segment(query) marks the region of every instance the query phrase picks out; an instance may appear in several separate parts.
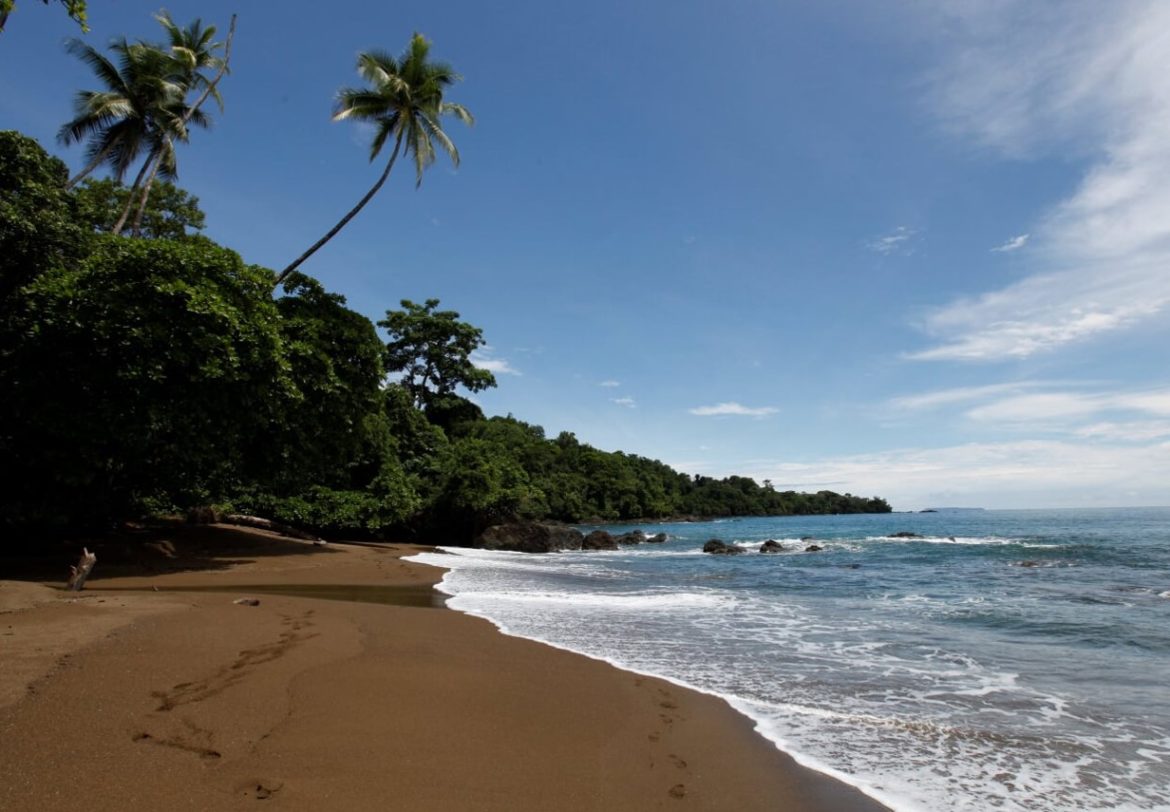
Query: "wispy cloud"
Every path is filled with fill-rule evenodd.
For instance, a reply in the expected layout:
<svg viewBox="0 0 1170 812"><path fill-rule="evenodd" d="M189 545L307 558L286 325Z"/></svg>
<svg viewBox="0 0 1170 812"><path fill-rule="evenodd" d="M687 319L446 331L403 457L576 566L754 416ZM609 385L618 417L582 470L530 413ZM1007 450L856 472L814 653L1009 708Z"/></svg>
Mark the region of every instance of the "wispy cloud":
<svg viewBox="0 0 1170 812"><path fill-rule="evenodd" d="M601 381L597 385L601 387L610 388L616 388L621 385L619 381L610 379L610 380Z"/></svg>
<svg viewBox="0 0 1170 812"><path fill-rule="evenodd" d="M689 410L690 414L701 416L715 416L732 415L761 417L777 413L778 409L774 407L747 407L735 402L726 402L710 406L697 407Z"/></svg>
<svg viewBox="0 0 1170 812"><path fill-rule="evenodd" d="M991 249L991 252L998 253L1007 253L1016 251L1024 247L1029 239L1030 235L1026 233L1018 235Z"/></svg>
<svg viewBox="0 0 1170 812"><path fill-rule="evenodd" d="M883 255L888 255L896 253L907 254L912 252L910 241L919 232L906 226L899 226L892 232L869 241L865 245L870 250Z"/></svg>
<svg viewBox="0 0 1170 812"><path fill-rule="evenodd" d="M629 408L636 408L636 400L632 397L627 396L623 397L610 399L612 403Z"/></svg>
<svg viewBox="0 0 1170 812"><path fill-rule="evenodd" d="M970 387L962 387L931 391L892 399L889 404L895 409L902 411L912 411L930 409L955 404L982 400L999 395L1018 392L1046 385L1040 381L1030 381L1028 382L1012 382Z"/></svg>
<svg viewBox="0 0 1170 812"><path fill-rule="evenodd" d="M1170 82L1170 50L1164 33L1170 29L1170 4L1157 0L1108 3L1081 0L1044 4L1026 0L974 3L952 0L936 5L948 33L948 56L932 83L938 111L950 129L1009 156L1041 155L1052 150L1092 161L1075 193L1049 211L1033 231L1033 275L1008 287L941 307L921 321L936 345L908 356L920 360L983 361L1023 358L1119 331L1163 313L1170 307Z"/></svg>
<svg viewBox="0 0 1170 812"><path fill-rule="evenodd" d="M497 374L504 374L518 376L523 374L511 365L507 359L494 357L491 347L483 347L482 349L471 354L470 359L475 367Z"/></svg>

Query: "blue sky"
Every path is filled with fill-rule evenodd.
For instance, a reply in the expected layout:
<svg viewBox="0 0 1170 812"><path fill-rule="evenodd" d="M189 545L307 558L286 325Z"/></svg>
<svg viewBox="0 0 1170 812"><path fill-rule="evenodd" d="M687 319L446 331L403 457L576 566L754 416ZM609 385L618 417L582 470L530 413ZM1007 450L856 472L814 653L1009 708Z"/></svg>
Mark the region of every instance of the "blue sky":
<svg viewBox="0 0 1170 812"><path fill-rule="evenodd" d="M400 51L416 29L466 78L449 95L475 112L477 126L448 125L464 159L457 171L441 158L416 192L410 171L398 172L355 222L303 267L374 319L403 299L437 298L483 329L490 345L479 361L497 372L499 388L476 397L488 414L510 414L603 447L658 458L690 473L751 475L782 487L885 495L899 510L941 505L1016 507L1168 504L1170 497L1170 78L1170 5L1154 0L888 0L689 2L450 2L413 5L285 2L278 13L209 0L166 4L176 21L239 22L223 115L180 153L180 184L198 195L208 216L207 234L254 262L280 269L332 225L374 181L382 166L368 163L368 130L329 120L335 90L356 83L355 54L369 47ZM77 33L60 9L22 0L0 39L0 127L25 131L77 168L82 150L53 143L75 92L94 83L61 42ZM87 41L100 46L116 34L155 39L154 2L94 2Z"/></svg>

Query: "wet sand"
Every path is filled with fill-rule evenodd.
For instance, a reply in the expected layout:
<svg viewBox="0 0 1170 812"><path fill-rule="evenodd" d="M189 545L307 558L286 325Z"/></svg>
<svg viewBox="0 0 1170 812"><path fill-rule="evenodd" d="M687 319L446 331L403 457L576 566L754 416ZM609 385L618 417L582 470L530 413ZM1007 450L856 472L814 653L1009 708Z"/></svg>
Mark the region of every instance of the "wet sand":
<svg viewBox="0 0 1170 812"><path fill-rule="evenodd" d="M431 588L443 571L399 560L417 549L408 545L316 547L258 531L215 527L175 529L150 540L147 554L100 556L93 578L79 598L35 583L0 581L0 810L236 809L256 806L295 810L691 810L869 812L883 808L851 788L799 766L752 731L751 723L720 700L546 646L500 634L488 622L442 608ZM240 596L260 600L256 607L232 602Z"/></svg>

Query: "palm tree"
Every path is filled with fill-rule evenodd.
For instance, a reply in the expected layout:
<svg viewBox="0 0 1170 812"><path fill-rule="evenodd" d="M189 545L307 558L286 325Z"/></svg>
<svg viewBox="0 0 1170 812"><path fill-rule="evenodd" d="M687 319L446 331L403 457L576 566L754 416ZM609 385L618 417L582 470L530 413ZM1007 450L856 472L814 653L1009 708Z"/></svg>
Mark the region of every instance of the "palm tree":
<svg viewBox="0 0 1170 812"><path fill-rule="evenodd" d="M194 123L203 127L209 126L210 120L199 110L208 97L214 97L222 112L223 102L217 88L218 82L228 71L231 41L234 35L236 16L233 15L226 46L212 41L217 29L213 26L203 28L200 18L182 29L174 23L168 13L164 11L155 17L167 33L177 81L184 87L184 95L193 90L203 90L197 100L190 107L182 103L177 108L161 111L166 114L159 117L160 129L158 140L147 162L150 169L140 193L140 200L132 229L134 236L138 235L154 181L161 169L164 178L172 179L178 174L173 142L177 139L186 142L188 138L187 123ZM114 232L120 233L134 197L132 192L127 207ZM211 81L201 71L211 68L219 71ZM215 51L225 47L223 59L215 55Z"/></svg>
<svg viewBox="0 0 1170 812"><path fill-rule="evenodd" d="M159 110L171 107L182 97L184 91L173 79L171 60L168 55L144 43L131 43L123 37L113 43L110 48L118 57L117 65L91 46L75 39L68 43L67 50L91 68L105 89L81 91L75 99L75 117L60 128L58 137L65 145L87 139L87 166L66 184L70 189L102 164L109 164L115 178L120 181L143 150L151 147L155 118Z"/></svg>
<svg viewBox="0 0 1170 812"><path fill-rule="evenodd" d="M435 159L436 142L451 158L455 166L459 165L459 152L440 125L440 117L451 114L470 126L475 120L464 106L442 100L444 91L460 78L448 64L428 61L430 43L416 31L407 49L398 60L381 50L359 53L357 65L359 74L371 87L358 89L346 88L339 91L333 121L349 119L370 122L376 127L370 154L371 162L377 157L387 141L393 136L394 147L384 171L371 189L336 225L276 277L274 287L280 285L288 275L339 232L373 197L385 183L401 151L413 156L416 169L416 188L421 185L423 172Z"/></svg>

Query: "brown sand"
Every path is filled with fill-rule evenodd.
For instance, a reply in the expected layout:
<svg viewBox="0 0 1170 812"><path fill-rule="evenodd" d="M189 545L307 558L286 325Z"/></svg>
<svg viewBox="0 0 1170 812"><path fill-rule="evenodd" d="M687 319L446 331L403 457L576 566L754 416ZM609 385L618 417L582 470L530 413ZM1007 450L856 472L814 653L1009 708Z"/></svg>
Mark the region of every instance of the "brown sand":
<svg viewBox="0 0 1170 812"><path fill-rule="evenodd" d="M31 583L0 581L0 810L209 810L265 807L293 810L630 810L803 810L870 812L884 808L842 784L800 767L753 732L751 724L720 700L529 641L503 636L484 621L439 608L430 588L442 571L398 560L417 548L330 545L324 548L277 538L261 531L203 528L175 530L158 544L156 558L102 571L102 559L81 598ZM240 595L259 598L258 607L232 603Z"/></svg>

